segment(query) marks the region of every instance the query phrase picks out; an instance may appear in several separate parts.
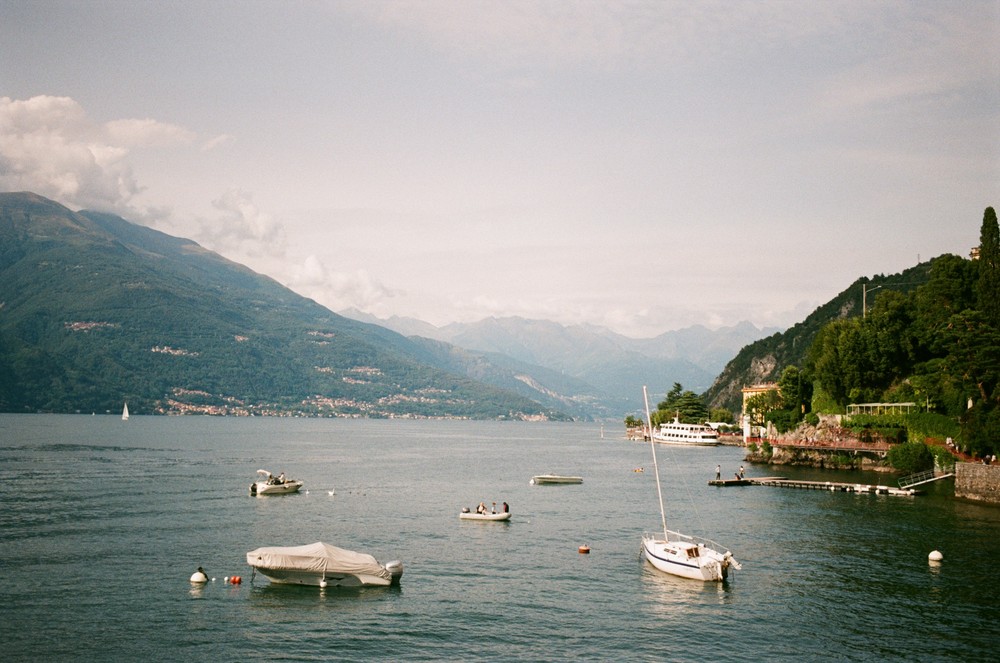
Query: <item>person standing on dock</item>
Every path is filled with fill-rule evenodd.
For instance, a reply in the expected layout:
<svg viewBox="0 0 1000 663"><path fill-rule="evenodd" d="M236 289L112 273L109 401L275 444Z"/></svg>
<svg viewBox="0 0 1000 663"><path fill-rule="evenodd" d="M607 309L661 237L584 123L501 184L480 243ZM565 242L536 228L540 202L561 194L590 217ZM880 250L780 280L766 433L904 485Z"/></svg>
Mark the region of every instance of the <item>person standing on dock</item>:
<svg viewBox="0 0 1000 663"><path fill-rule="evenodd" d="M738 478L741 479L741 480L745 478L745 471L744 466L741 465L739 469Z"/></svg>
<svg viewBox="0 0 1000 663"><path fill-rule="evenodd" d="M716 480L720 480L721 478L721 465L717 465L715 470L716 474Z"/></svg>

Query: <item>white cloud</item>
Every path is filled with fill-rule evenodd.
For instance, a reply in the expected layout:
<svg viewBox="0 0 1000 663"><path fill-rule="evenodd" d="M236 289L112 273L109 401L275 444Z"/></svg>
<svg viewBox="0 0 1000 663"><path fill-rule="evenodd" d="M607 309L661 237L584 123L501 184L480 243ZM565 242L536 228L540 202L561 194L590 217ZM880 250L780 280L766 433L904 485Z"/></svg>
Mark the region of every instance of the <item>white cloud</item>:
<svg viewBox="0 0 1000 663"><path fill-rule="evenodd" d="M132 207L132 200L142 189L136 179L128 159L131 149L139 147L160 147L190 142L195 134L182 128L153 120L116 120L101 124L90 119L80 104L71 98L42 95L23 100L0 97L0 190L28 190L54 199L71 207L116 211L146 217L147 211Z"/></svg>
<svg viewBox="0 0 1000 663"><path fill-rule="evenodd" d="M234 141L235 139L232 135L226 134L220 134L204 142L200 148L202 152L209 152Z"/></svg>
<svg viewBox="0 0 1000 663"><path fill-rule="evenodd" d="M262 256L281 256L285 255L286 239L284 226L254 204L251 193L240 189L230 189L211 203L220 213L215 219L202 219L197 239L211 249L229 255Z"/></svg>
<svg viewBox="0 0 1000 663"><path fill-rule="evenodd" d="M303 263L294 270L286 285L303 296L311 298L334 311L352 307L361 310L370 311L377 315L379 311L384 312L384 304L386 300L396 296L397 292L390 289L371 276L366 270L357 270L352 273L337 272L331 269L315 255L309 255Z"/></svg>

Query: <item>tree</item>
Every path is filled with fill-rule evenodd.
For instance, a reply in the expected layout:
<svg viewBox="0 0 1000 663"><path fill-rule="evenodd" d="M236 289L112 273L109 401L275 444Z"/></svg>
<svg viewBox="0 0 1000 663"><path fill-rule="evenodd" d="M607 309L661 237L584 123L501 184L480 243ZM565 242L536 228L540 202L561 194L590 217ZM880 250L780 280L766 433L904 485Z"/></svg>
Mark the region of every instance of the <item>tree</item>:
<svg viewBox="0 0 1000 663"><path fill-rule="evenodd" d="M652 416L654 426L664 422L672 421L675 416L683 423L704 423L708 418L709 412L702 398L690 390L684 390L680 383L674 383L672 389L666 394L666 398L657 405L657 411Z"/></svg>
<svg viewBox="0 0 1000 663"><path fill-rule="evenodd" d="M911 442L892 446L888 453L889 463L896 469L903 473L910 474L934 468L934 455L924 443L916 442Z"/></svg>
<svg viewBox="0 0 1000 663"><path fill-rule="evenodd" d="M1000 326L1000 231L995 210L991 207L986 207L981 228L978 267L979 274L976 288L978 308L994 326Z"/></svg>
<svg viewBox="0 0 1000 663"><path fill-rule="evenodd" d="M809 409L812 397L812 382L808 378L805 373L795 366L787 366L782 374L778 384L783 409L793 411L799 420Z"/></svg>
<svg viewBox="0 0 1000 663"><path fill-rule="evenodd" d="M771 412L781 409L782 401L778 389L771 389L757 394L747 399L746 405L747 413L750 417L750 423L756 426L760 426L765 424Z"/></svg>

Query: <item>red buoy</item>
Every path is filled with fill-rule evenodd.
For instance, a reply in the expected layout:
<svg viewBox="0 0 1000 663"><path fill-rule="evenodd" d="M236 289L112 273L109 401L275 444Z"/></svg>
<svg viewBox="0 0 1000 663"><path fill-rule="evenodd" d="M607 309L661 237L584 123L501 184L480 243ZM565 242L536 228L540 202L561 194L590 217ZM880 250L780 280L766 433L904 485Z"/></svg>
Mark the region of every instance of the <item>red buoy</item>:
<svg viewBox="0 0 1000 663"><path fill-rule="evenodd" d="M580 554L589 554L590 552L590 547L586 545L581 545L578 550Z"/></svg>

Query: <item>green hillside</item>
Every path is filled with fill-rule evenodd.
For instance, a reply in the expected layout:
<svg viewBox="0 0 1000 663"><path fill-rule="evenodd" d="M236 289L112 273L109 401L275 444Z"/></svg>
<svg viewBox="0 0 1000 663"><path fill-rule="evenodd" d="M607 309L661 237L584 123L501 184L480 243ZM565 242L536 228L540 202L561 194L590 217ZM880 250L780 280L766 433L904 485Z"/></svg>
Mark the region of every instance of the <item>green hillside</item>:
<svg viewBox="0 0 1000 663"><path fill-rule="evenodd" d="M827 303L819 307L803 320L787 330L757 341L746 346L729 362L704 395L705 400L712 407L724 407L739 414L742 406L741 390L744 386L766 382L777 382L785 368L792 365L802 366L809 349L820 330L829 323L837 320L862 316L862 299L867 299L868 311L872 309L877 296L888 292L909 293L928 281L932 261L921 263L898 274L888 276L880 275L870 278L859 278Z"/></svg>
<svg viewBox="0 0 1000 663"><path fill-rule="evenodd" d="M0 193L0 412L100 412L120 410L126 399L133 413L311 414L378 417L565 418L559 413L509 391L491 387L443 369L428 350L387 329L346 319L268 279L184 239L176 238L107 214L73 211L31 193Z"/></svg>
<svg viewBox="0 0 1000 663"><path fill-rule="evenodd" d="M707 396L713 405L724 403L739 411L739 385L769 381L778 383L778 388L759 395L748 405L754 425L773 425L779 434L791 429L805 418L818 422L817 413L850 415L853 408L864 410L851 416L849 425L858 429L857 435L877 435L893 441L909 440L920 445L926 438L951 439L961 451L981 456L996 454L1000 446L1000 231L993 207L984 210L979 242L970 259L947 254L897 275L857 282L794 328L747 346L728 366ZM862 310L857 292L863 286L868 295L868 305ZM886 416L886 403L907 405Z"/></svg>

